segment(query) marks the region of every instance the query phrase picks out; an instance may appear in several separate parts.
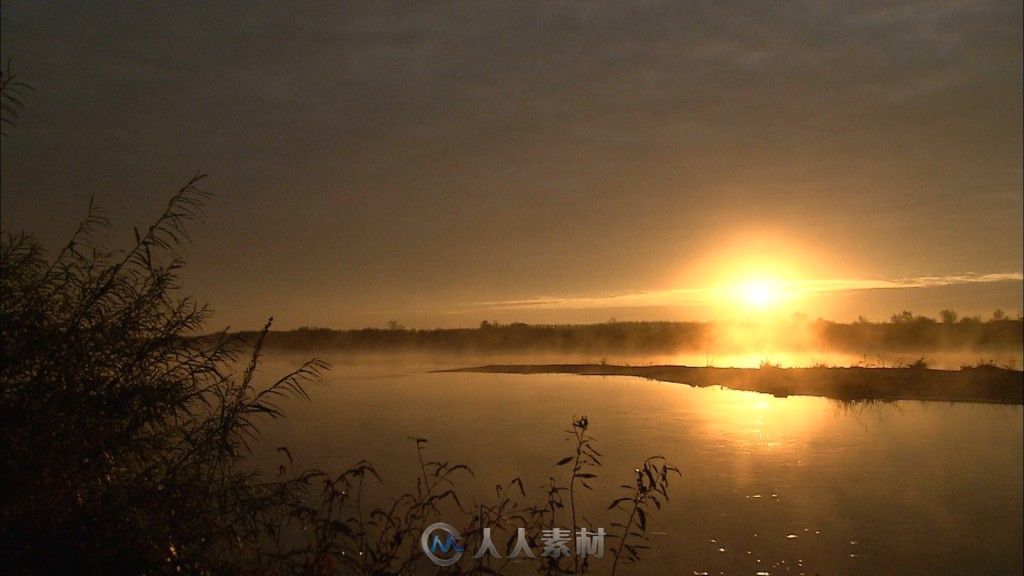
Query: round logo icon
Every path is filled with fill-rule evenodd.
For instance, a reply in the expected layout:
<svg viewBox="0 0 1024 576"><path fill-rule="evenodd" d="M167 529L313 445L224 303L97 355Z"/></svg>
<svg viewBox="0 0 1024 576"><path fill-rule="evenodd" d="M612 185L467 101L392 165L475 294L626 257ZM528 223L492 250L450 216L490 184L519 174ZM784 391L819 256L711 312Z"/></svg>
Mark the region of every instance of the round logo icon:
<svg viewBox="0 0 1024 576"><path fill-rule="evenodd" d="M437 522L425 528L421 538L421 546L425 554L437 566L451 566L458 562L464 551L461 541L461 536L458 530L449 524L442 522Z"/></svg>

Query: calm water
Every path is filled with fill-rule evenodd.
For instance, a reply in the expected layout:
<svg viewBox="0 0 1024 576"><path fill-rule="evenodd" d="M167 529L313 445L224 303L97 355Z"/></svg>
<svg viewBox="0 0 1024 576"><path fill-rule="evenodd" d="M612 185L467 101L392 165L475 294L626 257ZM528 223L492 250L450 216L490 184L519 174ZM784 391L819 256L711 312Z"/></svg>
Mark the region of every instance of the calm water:
<svg viewBox="0 0 1024 576"><path fill-rule="evenodd" d="M777 398L757 393L695 388L634 378L547 375L435 374L435 363L376 362L337 361L326 386L312 389L312 403L290 406L290 417L268 430L269 445L288 444L299 464L338 472L361 458L370 459L386 478L384 491L414 488L415 448L407 436L429 437L429 457L469 464L477 474L460 485L461 494L486 498L496 484L520 475L539 502L539 488L548 475L565 472L552 464L572 450L564 432L572 415L588 415L598 448L606 455L594 492L583 494L581 508L594 525L609 526L604 510L642 458L661 453L684 472L670 489L673 500L651 521L652 546L635 572L646 574L1021 574L1022 562L1022 409L1018 406L903 402L847 406L816 397ZM268 361L267 374L283 371L290 360Z"/></svg>

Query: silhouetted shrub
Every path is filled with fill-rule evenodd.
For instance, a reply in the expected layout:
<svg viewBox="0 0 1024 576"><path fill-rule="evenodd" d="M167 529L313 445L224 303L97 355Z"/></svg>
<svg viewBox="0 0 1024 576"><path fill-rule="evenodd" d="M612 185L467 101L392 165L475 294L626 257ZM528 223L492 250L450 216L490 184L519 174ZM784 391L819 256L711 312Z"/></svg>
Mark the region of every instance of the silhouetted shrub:
<svg viewBox="0 0 1024 576"><path fill-rule="evenodd" d="M258 519L294 485L304 483L306 477L266 484L238 464L257 434L258 418L281 416L277 402L284 395L304 396L303 383L316 380L326 365L315 359L266 388L255 389L253 379L262 341L242 361L240 341L227 335L201 340L194 338L207 315L206 309L177 294L178 247L186 237L184 224L194 216L206 197L195 178L171 199L164 214L126 251L110 251L92 243L92 232L106 223L93 207L69 243L51 259L31 237L5 234L0 252L0 447L4 503L0 523L4 568L36 572L61 568L109 572L146 572L158 567L196 572L219 571L244 565L251 560L239 547L258 538Z"/></svg>
<svg viewBox="0 0 1024 576"><path fill-rule="evenodd" d="M431 568L417 544L428 522L441 519L441 506L454 505L443 519L463 524L468 544L479 538L483 526L526 530L533 546L544 529L560 524L579 527L576 490L589 489L600 461L584 417L571 422L577 450L558 464L575 463L564 484L552 478L538 504L528 504L523 480L516 478L497 491L497 501L464 507L455 490L455 475L469 471L466 466L423 460L424 439L416 439L421 471L414 489L380 506L362 501L363 482L378 475L366 461L334 477L314 470L299 473L284 465L278 478L266 479L242 464L258 434L260 419L283 416L279 400L288 395L306 398L305 384L317 381L327 364L315 359L264 388L256 387L254 377L270 323L252 339L235 336L197 337L208 312L177 292L178 248L186 238L184 227L207 198L195 178L173 197L163 215L124 252L106 250L92 242L92 231L107 223L93 208L70 242L51 259L31 237L5 234L0 252L0 451L4 503L0 520L0 561L10 573L395 574ZM627 495L612 502L627 518L610 526L621 531L611 549L613 574L621 561L638 561L650 509L667 498L668 473L677 471L658 457L642 462ZM540 573L588 572L589 563L574 557L537 559ZM502 571L487 559L467 558L450 572Z"/></svg>

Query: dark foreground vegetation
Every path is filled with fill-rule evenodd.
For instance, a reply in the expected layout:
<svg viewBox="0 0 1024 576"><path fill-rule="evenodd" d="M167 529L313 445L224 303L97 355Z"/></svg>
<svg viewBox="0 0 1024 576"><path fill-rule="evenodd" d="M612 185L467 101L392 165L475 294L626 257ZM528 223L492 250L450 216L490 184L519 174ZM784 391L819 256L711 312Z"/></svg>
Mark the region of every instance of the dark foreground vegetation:
<svg viewBox="0 0 1024 576"><path fill-rule="evenodd" d="M591 527L575 504L577 495L595 482L602 458L589 435L587 418L573 418L569 432L576 446L545 485L529 492L525 481L517 477L498 487L491 501L471 501L457 491L458 476L473 473L467 466L427 459L425 439L414 438L421 474L407 480L408 492L387 498L373 487L381 481L370 462L361 462L338 475L316 470L296 471L286 448L280 448L282 465L276 478L257 474L245 461L264 421L282 416L285 397L307 398L305 386L318 381L327 364L317 359L263 386L256 376L267 330L250 341L237 335L198 338L207 309L178 294L176 274L182 264L175 251L205 196L194 179L173 197L162 217L125 251L109 251L92 244L92 231L105 223L93 210L70 242L52 258L30 237L5 234L0 254L0 440L3 505L0 514L0 561L5 573L190 574L405 574L437 571L420 550L419 537L426 526L441 519L460 528L469 548L478 545L482 527L492 527L501 555L509 555L503 539L522 527L535 548L547 527ZM616 572L622 564L638 560L646 538L646 518L667 499L668 481L676 469L654 456L620 478L624 493L609 506L622 516L611 524L607 560L597 566L575 556L535 560L537 573ZM468 556L444 573L500 573L509 562Z"/></svg>
<svg viewBox="0 0 1024 576"><path fill-rule="evenodd" d="M796 318L774 326L773 334L760 336L756 325L685 322L614 322L584 325L546 325L482 323L479 328L414 330L393 323L388 328L348 330L309 328L271 332L265 341L269 348L287 351L315 350L368 352L401 350L468 353L509 352L552 352L620 355L633 353L670 354L682 351L731 350L751 344L748 335L770 342L774 349L845 352L867 356L882 352L975 351L981 353L1021 351L1024 323L1020 318L1009 319L999 310L987 321L977 317L959 318L953 312L945 311L941 321L905 312L894 316L887 322L836 323L831 321ZM242 333L249 338L255 337L255 333Z"/></svg>
<svg viewBox="0 0 1024 576"><path fill-rule="evenodd" d="M36 240L4 229L0 255L0 566L4 574L402 574L438 572L419 548L423 528L440 519L462 529L467 549L475 549L483 526L491 526L499 551L507 555L504 537L523 527L532 546L537 546L543 528L591 526L576 505L578 493L596 481L601 463L585 418L573 418L568 433L575 449L557 462L547 485L529 488L519 477L499 486L488 501L471 501L457 490L458 477L473 473L468 467L430 459L425 438L411 439L409 458L419 457L420 474L391 485L408 486L403 495L382 494L376 470L365 460L340 473L296 469L286 448L280 448L282 463L277 476L260 475L246 459L268 419L282 418L287 397L306 399L306 386L318 382L327 364L315 359L274 380L256 376L269 325L251 338L223 333L201 338L208 310L180 293L177 276L183 264L178 254L190 222L207 199L196 177L172 197L162 216L121 251L95 243L93 234L107 223L93 207L73 237L57 253L48 253ZM659 457L651 457L621 475L622 494L608 508L615 515L604 560L593 565L574 556L537 560L527 568L538 573L616 572L623 564L638 560L646 538L646 518L666 501L668 483L676 470ZM468 555L444 573L501 573L508 564ZM6 128L20 103L17 82L5 71L0 92Z"/></svg>
<svg viewBox="0 0 1024 576"><path fill-rule="evenodd" d="M766 364L758 368L729 368L673 366L624 366L600 364L508 365L496 365L448 370L454 372L533 374L561 373L608 376L633 376L700 387L720 386L736 390L763 392L782 397L793 395L815 395L844 401L895 400L916 400L1024 404L1024 372L988 365L965 367L958 371L928 369L921 363L897 368L867 367L832 367L786 368Z"/></svg>

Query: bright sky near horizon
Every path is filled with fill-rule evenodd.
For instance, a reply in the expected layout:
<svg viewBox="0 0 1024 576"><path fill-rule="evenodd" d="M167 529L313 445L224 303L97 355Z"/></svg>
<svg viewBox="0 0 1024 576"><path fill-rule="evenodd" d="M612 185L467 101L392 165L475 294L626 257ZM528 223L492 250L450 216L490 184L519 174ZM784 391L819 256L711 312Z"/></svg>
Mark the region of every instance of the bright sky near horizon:
<svg viewBox="0 0 1024 576"><path fill-rule="evenodd" d="M193 233L184 285L216 310L214 324L253 329L273 314L279 327L381 325L390 320L417 327L475 325L482 320L546 322L712 318L800 312L833 319L884 318L903 309L934 316L941 308L986 316L998 307L1015 316L1022 308L1022 7L1019 1L805 2L459 2L442 5L363 2L269 6L3 3L1 57L34 89L2 148L2 229L28 231L54 248L69 235L93 195L123 240L157 214L168 196L196 171L210 174L203 187L216 194Z"/></svg>

